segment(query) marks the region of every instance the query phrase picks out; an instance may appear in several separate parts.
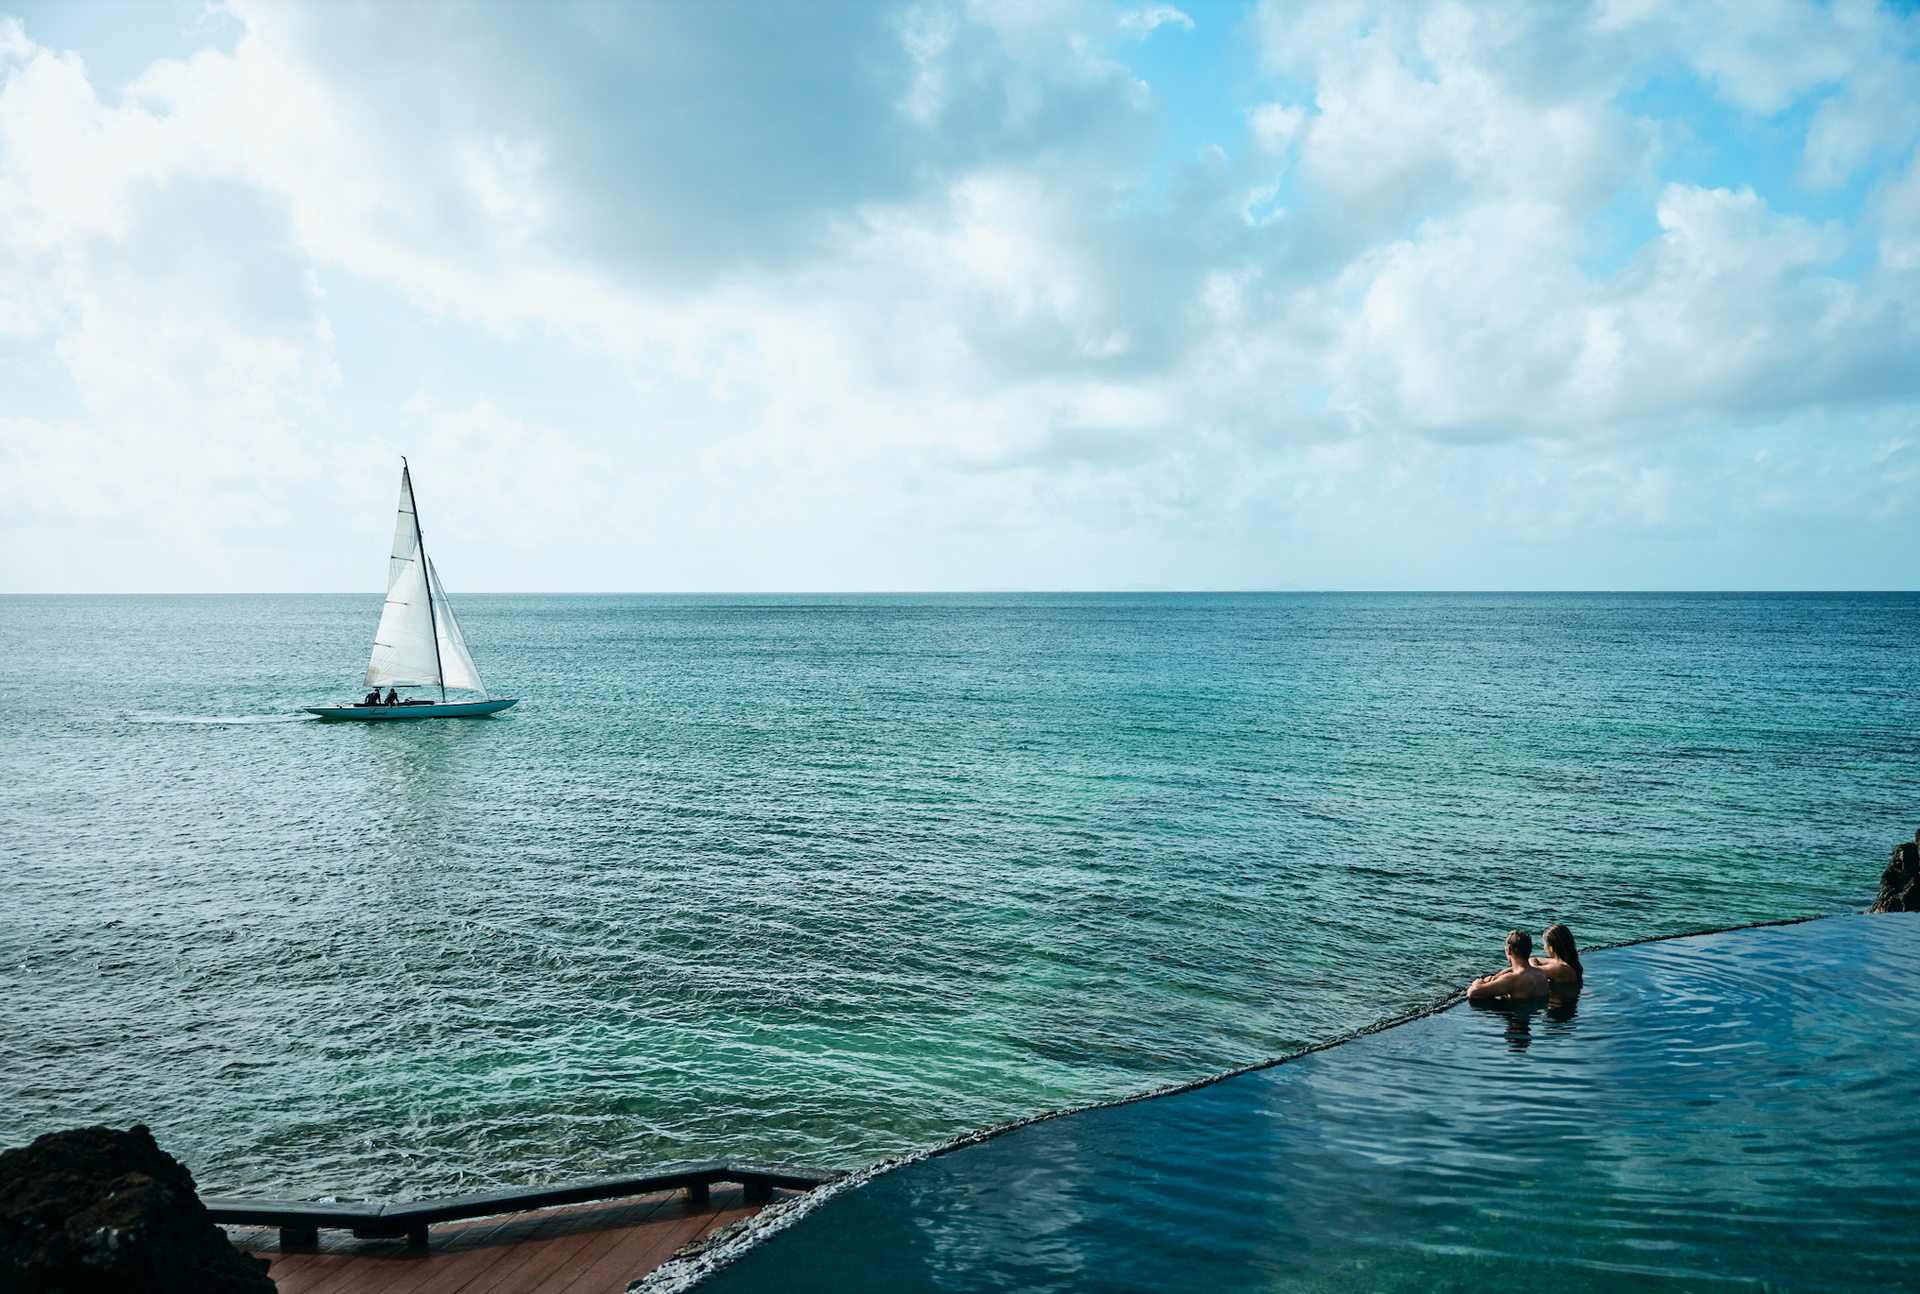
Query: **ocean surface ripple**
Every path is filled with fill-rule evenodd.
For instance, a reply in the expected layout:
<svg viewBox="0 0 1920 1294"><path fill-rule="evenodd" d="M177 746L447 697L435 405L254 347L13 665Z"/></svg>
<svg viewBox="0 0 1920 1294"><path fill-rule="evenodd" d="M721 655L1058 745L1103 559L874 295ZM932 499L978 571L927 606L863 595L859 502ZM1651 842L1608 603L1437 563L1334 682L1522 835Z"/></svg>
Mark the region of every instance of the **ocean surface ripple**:
<svg viewBox="0 0 1920 1294"><path fill-rule="evenodd" d="M1920 599L1912 595L1252 595L480 596L455 599L489 685L523 702L493 720L324 725L298 707L357 698L377 596L4 598L0 614L0 1146L74 1124L147 1122L211 1192L401 1199L729 1154L849 1166L985 1124L1179 1081L1278 1054L1420 1003L1498 963L1501 932L1565 919L1588 944L1865 906L1890 844L1914 831Z"/></svg>

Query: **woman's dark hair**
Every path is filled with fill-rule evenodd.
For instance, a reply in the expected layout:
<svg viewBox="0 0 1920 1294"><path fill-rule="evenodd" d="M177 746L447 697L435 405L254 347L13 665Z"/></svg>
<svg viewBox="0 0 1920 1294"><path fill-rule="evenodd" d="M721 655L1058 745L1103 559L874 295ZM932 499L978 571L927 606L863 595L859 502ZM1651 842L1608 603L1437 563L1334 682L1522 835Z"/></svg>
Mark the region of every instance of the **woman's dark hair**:
<svg viewBox="0 0 1920 1294"><path fill-rule="evenodd" d="M1544 941L1549 951L1573 968L1578 979L1584 979L1584 972L1572 933L1564 923L1554 923L1544 931Z"/></svg>

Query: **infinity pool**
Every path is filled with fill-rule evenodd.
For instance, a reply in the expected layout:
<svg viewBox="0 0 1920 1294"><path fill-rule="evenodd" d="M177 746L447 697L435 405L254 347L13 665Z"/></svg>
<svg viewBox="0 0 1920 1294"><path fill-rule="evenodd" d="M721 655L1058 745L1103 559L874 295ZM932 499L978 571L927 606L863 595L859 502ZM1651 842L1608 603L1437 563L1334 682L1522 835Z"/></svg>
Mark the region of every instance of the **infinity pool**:
<svg viewBox="0 0 1920 1294"><path fill-rule="evenodd" d="M1685 938L1592 953L1583 995L1544 1009L1505 1011L1462 1005L1286 1063L1178 1094L1054 1118L895 1171L837 1196L716 1273L701 1290L1338 1291L1716 1289L1877 1290L1920 1286L1920 915L1850 916Z"/></svg>

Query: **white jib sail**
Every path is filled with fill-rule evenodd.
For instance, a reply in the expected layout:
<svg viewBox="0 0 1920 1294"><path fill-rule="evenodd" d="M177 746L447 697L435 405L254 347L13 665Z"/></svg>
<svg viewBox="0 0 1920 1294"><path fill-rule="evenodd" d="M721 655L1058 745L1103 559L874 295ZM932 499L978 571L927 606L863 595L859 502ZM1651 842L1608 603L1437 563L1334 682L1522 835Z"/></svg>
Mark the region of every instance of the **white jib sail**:
<svg viewBox="0 0 1920 1294"><path fill-rule="evenodd" d="M470 689L486 695L486 690L481 680L433 564L429 558L426 563L430 587L436 603L440 656L444 685L451 688Z"/></svg>

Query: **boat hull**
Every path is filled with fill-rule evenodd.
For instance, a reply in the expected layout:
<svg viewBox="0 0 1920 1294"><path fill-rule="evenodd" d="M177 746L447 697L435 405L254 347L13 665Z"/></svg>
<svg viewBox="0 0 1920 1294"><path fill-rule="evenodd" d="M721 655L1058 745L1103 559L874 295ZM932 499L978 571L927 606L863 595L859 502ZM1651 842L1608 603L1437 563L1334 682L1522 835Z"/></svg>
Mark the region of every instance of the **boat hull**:
<svg viewBox="0 0 1920 1294"><path fill-rule="evenodd" d="M460 703L333 706L303 707L304 711L330 721L344 720L370 722L410 720L433 718L479 717L492 714L516 704L518 698L498 698L481 701Z"/></svg>

